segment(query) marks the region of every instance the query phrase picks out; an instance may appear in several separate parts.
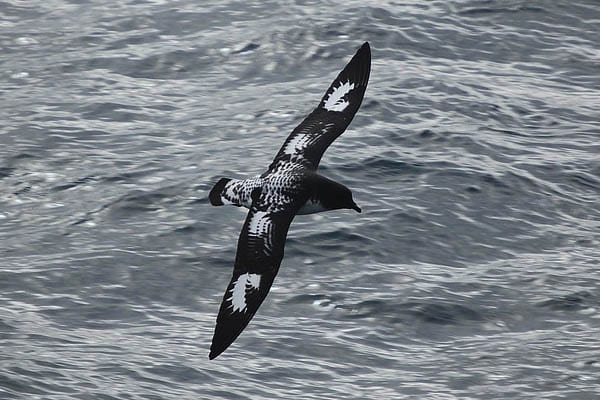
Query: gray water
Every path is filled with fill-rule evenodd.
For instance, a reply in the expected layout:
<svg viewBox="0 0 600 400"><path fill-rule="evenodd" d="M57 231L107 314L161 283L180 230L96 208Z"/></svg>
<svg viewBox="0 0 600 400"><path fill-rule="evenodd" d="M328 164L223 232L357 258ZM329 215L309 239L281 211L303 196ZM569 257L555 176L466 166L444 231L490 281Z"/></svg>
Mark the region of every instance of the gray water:
<svg viewBox="0 0 600 400"><path fill-rule="evenodd" d="M64 1L30 2L3 0L0 8L0 399L598 399L600 394L600 3L596 0L344 1ZM270 295L244 333L220 358L209 362L207 357L218 308L231 272L244 209L209 206L206 193L220 176L243 177L261 174L293 127L315 106L326 88L364 40L372 45L373 67L365 100L349 130L330 147L322 162L321 173L350 187L363 212L339 211L296 218L290 230L285 258Z"/></svg>

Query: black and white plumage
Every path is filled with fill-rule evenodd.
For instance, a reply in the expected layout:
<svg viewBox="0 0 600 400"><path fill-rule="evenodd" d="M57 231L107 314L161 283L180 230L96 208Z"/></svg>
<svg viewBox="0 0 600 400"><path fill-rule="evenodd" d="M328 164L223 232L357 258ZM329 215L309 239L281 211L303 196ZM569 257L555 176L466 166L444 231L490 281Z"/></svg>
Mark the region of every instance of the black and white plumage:
<svg viewBox="0 0 600 400"><path fill-rule="evenodd" d="M215 185L208 196L211 204L217 206L227 204L247 207L249 211L239 237L233 275L224 295L218 316L209 356L211 360L223 352L239 335L248 324L267 295L281 264L288 229L296 214L306 214L344 208L362 212L353 200L351 191L343 185L323 177L316 172L322 155L331 143L345 131L361 104L369 80L371 59L369 43L364 43L346 66L329 87L319 104L289 135L266 172L258 177L244 180L221 178Z"/></svg>

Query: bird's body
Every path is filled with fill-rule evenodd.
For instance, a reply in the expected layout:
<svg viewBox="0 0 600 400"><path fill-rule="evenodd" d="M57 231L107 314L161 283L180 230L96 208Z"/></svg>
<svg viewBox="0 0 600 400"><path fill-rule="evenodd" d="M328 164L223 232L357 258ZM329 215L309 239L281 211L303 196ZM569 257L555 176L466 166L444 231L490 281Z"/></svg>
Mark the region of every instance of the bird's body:
<svg viewBox="0 0 600 400"><path fill-rule="evenodd" d="M216 183L209 195L210 203L216 206L227 204L246 207L249 211L239 238L233 276L223 298L218 317L209 358L213 359L224 351L245 328L266 296L278 271L284 252L284 246L289 226L295 215L312 213L345 208L361 211L354 201L348 188L317 173L318 164L325 150L346 128L361 104L370 74L370 46L365 43L331 85L317 108L289 135L266 172L257 177L243 180L222 178Z"/></svg>
<svg viewBox="0 0 600 400"><path fill-rule="evenodd" d="M295 214L300 215L311 214L330 210L335 208L328 207L328 193L336 193L342 190L342 185L312 171L294 171L296 172L275 173L259 177L242 180L223 178L217 184L211 192L211 204L216 205L232 204L250 209L252 205L252 192L259 190L266 206L265 212L273 212L282 211L289 203L289 199L293 198L295 203L301 204Z"/></svg>

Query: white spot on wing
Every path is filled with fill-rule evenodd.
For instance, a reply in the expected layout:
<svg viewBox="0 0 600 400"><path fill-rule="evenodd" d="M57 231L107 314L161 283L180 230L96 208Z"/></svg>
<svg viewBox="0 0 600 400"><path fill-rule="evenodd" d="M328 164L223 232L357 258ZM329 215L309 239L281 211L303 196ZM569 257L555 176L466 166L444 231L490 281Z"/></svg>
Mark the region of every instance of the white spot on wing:
<svg viewBox="0 0 600 400"><path fill-rule="evenodd" d="M335 125L331 123L329 124L324 124L319 126L320 131L314 130L309 133L300 133L293 137L285 146L283 153L294 156L295 155L299 155L305 150L311 146L319 140L319 138L326 134L329 130L329 129Z"/></svg>
<svg viewBox="0 0 600 400"><path fill-rule="evenodd" d="M259 288L260 284L261 274L256 274L246 273L239 276L235 282L233 287L230 291L232 295L227 299L231 302L232 312L240 311L241 312L245 312L247 307L246 299L246 295L247 291L254 290Z"/></svg>
<svg viewBox="0 0 600 400"><path fill-rule="evenodd" d="M259 211L254 211L248 225L248 235L254 237L263 239L263 243L264 247L263 252L266 254L270 254L272 247L272 222L267 212Z"/></svg>
<svg viewBox="0 0 600 400"><path fill-rule="evenodd" d="M261 234L266 232L267 226L270 222L270 220L267 213L262 211L255 211L252 215L249 224L249 233L255 236L261 236Z"/></svg>
<svg viewBox="0 0 600 400"><path fill-rule="evenodd" d="M286 145L284 149L284 153L291 155L296 154L300 150L306 147L306 146L310 140L309 136L305 134L298 134L289 141Z"/></svg>
<svg viewBox="0 0 600 400"><path fill-rule="evenodd" d="M349 81L345 83L341 83L339 87L335 87L332 93L327 98L323 107L329 111L333 111L340 112L344 110L350 103L342 98L354 88L354 84Z"/></svg>

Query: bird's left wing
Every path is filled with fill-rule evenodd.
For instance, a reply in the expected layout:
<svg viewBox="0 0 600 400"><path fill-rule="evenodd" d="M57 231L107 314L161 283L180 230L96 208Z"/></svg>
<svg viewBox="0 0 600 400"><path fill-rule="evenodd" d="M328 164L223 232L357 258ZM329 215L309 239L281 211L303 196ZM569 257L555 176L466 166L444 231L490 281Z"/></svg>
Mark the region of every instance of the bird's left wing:
<svg viewBox="0 0 600 400"><path fill-rule="evenodd" d="M270 166L268 171L272 171L282 168L290 168L292 163L296 167L316 170L323 154L330 144L343 133L360 107L369 79L371 63L371 54L369 45L366 41L359 49L350 61L334 80L325 93L319 104L289 135Z"/></svg>
<svg viewBox="0 0 600 400"><path fill-rule="evenodd" d="M253 196L253 202L240 234L232 278L226 290L220 307L210 351L209 358L213 359L223 352L240 334L248 324L267 295L277 273L284 254L284 246L289 226L295 215L298 207L291 201L283 204L274 212L269 212L267 208L262 212L258 196Z"/></svg>

